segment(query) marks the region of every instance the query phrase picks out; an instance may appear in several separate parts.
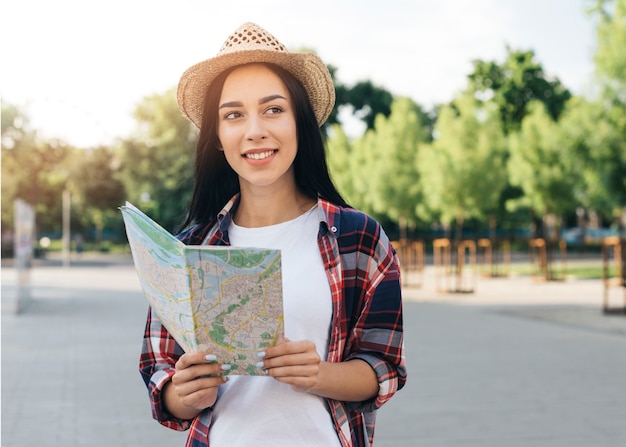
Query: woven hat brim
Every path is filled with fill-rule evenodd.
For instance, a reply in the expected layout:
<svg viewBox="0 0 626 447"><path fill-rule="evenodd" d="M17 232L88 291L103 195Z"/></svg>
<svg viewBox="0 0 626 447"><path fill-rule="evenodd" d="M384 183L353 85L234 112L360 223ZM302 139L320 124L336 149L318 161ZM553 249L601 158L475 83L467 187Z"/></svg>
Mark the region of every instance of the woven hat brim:
<svg viewBox="0 0 626 447"><path fill-rule="evenodd" d="M334 107L335 99L335 92L333 82L327 67L319 57L312 53L294 53L270 51L257 49L252 50L237 51L211 58L194 65L185 71L181 77L177 91L177 99L180 111L199 128L201 127L205 96L208 87L220 73L232 67L252 63L270 63L280 66L292 74L300 81L307 92L319 126L325 122Z"/></svg>

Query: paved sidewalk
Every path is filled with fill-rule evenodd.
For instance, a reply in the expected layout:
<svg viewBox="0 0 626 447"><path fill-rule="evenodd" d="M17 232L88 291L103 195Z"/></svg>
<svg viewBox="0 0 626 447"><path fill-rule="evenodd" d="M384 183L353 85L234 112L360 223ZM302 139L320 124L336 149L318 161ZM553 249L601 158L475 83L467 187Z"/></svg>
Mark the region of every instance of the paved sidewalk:
<svg viewBox="0 0 626 447"><path fill-rule="evenodd" d="M79 267L37 267L31 273L31 298L20 315L6 314L5 304L15 291L15 270L2 268L2 446L80 447L183 446L186 435L162 427L151 419L146 391L137 369L140 346L147 307L146 301L141 294L136 274L130 264L98 265L95 261Z"/></svg>
<svg viewBox="0 0 626 447"><path fill-rule="evenodd" d="M559 283L533 283L529 278L479 279L475 294L436 294L431 270L427 270L423 288L405 288L405 320L409 383L378 415L376 447L523 447L612 447L626 444L626 400L623 396L626 380L626 316L606 316L601 313L602 288L599 281L570 280ZM50 262L35 267L31 273L30 300L19 315L9 312L16 293L15 269L2 267L2 446L83 447L183 446L186 435L162 428L151 419L145 389L136 369L147 304L141 293L130 259L123 257L118 259L85 257L68 269Z"/></svg>
<svg viewBox="0 0 626 447"><path fill-rule="evenodd" d="M408 385L380 412L378 429L378 447L613 447L626 445L626 401L623 394L626 383L626 316L602 314L602 282L570 279L564 282L535 283L528 278L479 279L475 294L436 294L432 271L427 271L423 288L405 290L405 323L407 356L410 375ZM622 291L615 289L611 301L618 306L622 302Z"/></svg>

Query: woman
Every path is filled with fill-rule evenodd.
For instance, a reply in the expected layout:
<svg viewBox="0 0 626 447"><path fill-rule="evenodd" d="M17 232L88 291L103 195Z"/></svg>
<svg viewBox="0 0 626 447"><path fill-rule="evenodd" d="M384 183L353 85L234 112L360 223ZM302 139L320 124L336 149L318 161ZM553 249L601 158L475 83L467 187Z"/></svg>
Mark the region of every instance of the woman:
<svg viewBox="0 0 626 447"><path fill-rule="evenodd" d="M334 187L328 172L320 128L332 110L335 98L333 82L324 63L312 53L291 53L271 35L253 23L246 23L232 34L217 55L186 70L179 83L178 101L181 112L200 128L193 197L184 231L178 237L187 244L255 246L282 250L285 341L259 353L259 365L267 376L227 376L230 365L224 364L211 353L184 353L152 312L148 315L140 367L151 397L153 416L163 425L179 430L191 429L186 446L371 446L376 412L405 383L406 375L403 345L401 294L397 258L383 230L372 218L348 206Z"/></svg>

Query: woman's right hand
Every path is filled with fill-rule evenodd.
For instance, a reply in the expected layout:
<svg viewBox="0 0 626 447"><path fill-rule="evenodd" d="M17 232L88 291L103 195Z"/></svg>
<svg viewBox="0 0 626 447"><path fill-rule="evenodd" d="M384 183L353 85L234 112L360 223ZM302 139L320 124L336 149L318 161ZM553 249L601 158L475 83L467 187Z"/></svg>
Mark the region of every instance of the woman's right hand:
<svg viewBox="0 0 626 447"><path fill-rule="evenodd" d="M184 353L175 364L175 372L171 381L164 390L166 407L170 414L181 419L191 419L198 415L202 410L214 405L217 398L218 386L227 382L227 378L224 374L230 369L230 365L224 365L217 362L215 356L207 353Z"/></svg>

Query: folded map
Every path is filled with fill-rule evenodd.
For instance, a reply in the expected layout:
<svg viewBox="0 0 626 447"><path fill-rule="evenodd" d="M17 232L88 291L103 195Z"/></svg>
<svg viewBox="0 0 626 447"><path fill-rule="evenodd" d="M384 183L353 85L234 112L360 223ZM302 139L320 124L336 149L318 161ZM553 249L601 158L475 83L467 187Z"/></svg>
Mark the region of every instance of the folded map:
<svg viewBox="0 0 626 447"><path fill-rule="evenodd" d="M230 374L249 375L261 375L263 371L256 367L257 353L267 347L274 345L284 337L284 321L282 299L282 282L281 251L272 249L213 246L185 245L134 206L127 202L121 209L135 266L142 289L152 309L163 325L186 352L205 352L215 354L219 362L231 364L232 368Z"/></svg>

